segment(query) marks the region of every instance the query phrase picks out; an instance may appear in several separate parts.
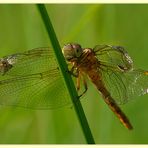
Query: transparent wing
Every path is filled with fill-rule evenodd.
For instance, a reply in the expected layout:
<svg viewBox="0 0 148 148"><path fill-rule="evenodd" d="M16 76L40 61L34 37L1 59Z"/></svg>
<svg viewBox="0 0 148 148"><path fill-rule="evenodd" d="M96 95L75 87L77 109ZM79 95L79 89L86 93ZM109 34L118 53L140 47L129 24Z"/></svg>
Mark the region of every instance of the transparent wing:
<svg viewBox="0 0 148 148"><path fill-rule="evenodd" d="M49 71L50 69L54 69L58 67L57 64L56 60L54 59L54 55L52 50L48 48L44 47L46 48L38 48L27 51L23 53L17 53L12 55L6 56L0 59L0 75L11 76L15 76L26 75L31 74L38 73L46 71Z"/></svg>
<svg viewBox="0 0 148 148"><path fill-rule="evenodd" d="M102 45L98 45L93 48L95 49L93 49L99 61L101 61L102 66L103 65L106 65L111 68L122 71L128 71L132 69L133 63L132 59L131 58L128 54L124 49L123 47L119 46Z"/></svg>
<svg viewBox="0 0 148 148"><path fill-rule="evenodd" d="M137 97L148 93L148 75L145 74L145 71L141 70L134 70L127 72L122 72L113 70L103 66L101 72L103 81L105 85L105 86L110 93L113 98L115 99L118 104L123 104L127 102L129 100Z"/></svg>
<svg viewBox="0 0 148 148"><path fill-rule="evenodd" d="M67 91L59 70L58 71L56 60L55 62L53 51L48 48L38 48L22 53L15 54L8 56L4 57L0 59L0 75L1 73L0 79L1 77L0 86L0 103L1 105L12 106L16 106L35 109L48 109L57 108L68 104L71 103L68 97Z"/></svg>
<svg viewBox="0 0 148 148"><path fill-rule="evenodd" d="M99 61L98 66L99 70L101 73L102 79L104 83L106 88L107 88L111 95L116 101L119 104L123 104L127 102L129 100L138 96L148 93L148 76L146 71L141 70L137 70L133 69L133 64L132 60L123 47L118 46L102 45L97 45L94 49L94 51Z"/></svg>

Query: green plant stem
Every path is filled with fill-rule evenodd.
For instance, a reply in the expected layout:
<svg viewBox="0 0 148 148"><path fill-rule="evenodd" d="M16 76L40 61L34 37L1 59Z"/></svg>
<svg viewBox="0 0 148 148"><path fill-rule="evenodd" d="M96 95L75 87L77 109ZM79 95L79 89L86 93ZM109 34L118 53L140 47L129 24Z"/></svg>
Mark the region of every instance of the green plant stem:
<svg viewBox="0 0 148 148"><path fill-rule="evenodd" d="M80 102L78 98L78 95L72 79L70 75L70 74L67 73L68 68L65 60L63 55L58 41L54 30L49 17L46 9L44 5L45 4L38 4L37 6L42 18L47 31L53 48L55 53L55 55L59 64L59 66L63 75L65 82L72 100L76 112L82 128L84 134L87 142L89 144L93 144L95 143L90 129L84 111Z"/></svg>

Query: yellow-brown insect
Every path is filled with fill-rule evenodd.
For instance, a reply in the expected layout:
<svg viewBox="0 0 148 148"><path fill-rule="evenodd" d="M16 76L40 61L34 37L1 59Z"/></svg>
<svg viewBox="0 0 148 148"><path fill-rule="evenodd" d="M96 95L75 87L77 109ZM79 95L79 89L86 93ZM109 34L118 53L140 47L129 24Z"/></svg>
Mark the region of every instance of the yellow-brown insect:
<svg viewBox="0 0 148 148"><path fill-rule="evenodd" d="M110 108L117 116L120 120L128 129L132 129L132 125L130 123L128 119L118 106L118 104L126 103L129 99L134 98L138 96L143 95L148 93L148 71L139 70L133 68L133 64L132 60L123 47L118 46L100 45L95 46L93 49L89 48L83 48L78 44L68 44L63 47L63 53L65 57L72 65L71 74L77 77L77 89L80 90L80 78L82 79L85 87L85 91L81 95L85 93L87 89L87 84L84 76L88 76L93 83L102 95L103 98ZM0 106L15 106L28 108L35 109L49 109L58 108L67 105L71 103L68 97L68 93L66 93L66 89L61 75L59 69L58 71L57 63L54 58L54 54L50 48L42 47L41 48L37 48L27 51L6 56L0 58Z"/></svg>
<svg viewBox="0 0 148 148"><path fill-rule="evenodd" d="M142 95L148 93L148 81L147 72L146 72L142 70L133 69L133 64L132 60L123 47L118 46L100 45L94 46L96 47L92 49L90 48L81 48L80 44L71 43L73 44L68 44L63 47L63 53L67 61L71 63L73 66L71 70L72 74L77 77L77 88L79 91L80 87L80 77L83 77L83 80L85 88L84 94L86 92L87 88L87 84L85 80L84 75L87 75L102 95L103 98L106 103L119 119L123 125L129 129L133 128L131 124L126 116L116 103L124 103L129 99L135 96Z"/></svg>

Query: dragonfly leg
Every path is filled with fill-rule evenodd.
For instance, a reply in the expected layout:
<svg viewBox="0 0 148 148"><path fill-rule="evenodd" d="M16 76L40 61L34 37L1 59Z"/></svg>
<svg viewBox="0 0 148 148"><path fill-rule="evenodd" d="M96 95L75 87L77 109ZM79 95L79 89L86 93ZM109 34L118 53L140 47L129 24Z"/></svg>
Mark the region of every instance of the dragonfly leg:
<svg viewBox="0 0 148 148"><path fill-rule="evenodd" d="M76 87L78 92L80 90L80 86L81 74L80 74L78 69L74 66L73 66L70 71L68 71L71 75L77 78ZM79 98L83 96L86 92L88 88L87 85L87 83L83 75L83 80L84 90L81 95L78 96Z"/></svg>
<svg viewBox="0 0 148 148"><path fill-rule="evenodd" d="M78 92L80 89L80 78L81 80L80 75L78 75L78 77L76 79L76 86Z"/></svg>
<svg viewBox="0 0 148 148"><path fill-rule="evenodd" d="M87 92L88 88L87 83L84 77L83 76L83 80L84 90L80 96L79 94L79 99L81 97Z"/></svg>
<svg viewBox="0 0 148 148"><path fill-rule="evenodd" d="M79 75L78 69L74 66L71 68L72 69L68 71L70 75L71 74L73 76L77 78Z"/></svg>

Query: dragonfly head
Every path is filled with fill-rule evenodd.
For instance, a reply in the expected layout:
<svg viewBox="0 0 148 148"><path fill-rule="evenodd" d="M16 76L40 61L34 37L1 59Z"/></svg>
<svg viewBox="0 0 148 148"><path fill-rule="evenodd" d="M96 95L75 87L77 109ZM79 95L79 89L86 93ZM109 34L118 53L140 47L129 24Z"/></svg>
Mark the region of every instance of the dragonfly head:
<svg viewBox="0 0 148 148"><path fill-rule="evenodd" d="M82 55L83 51L83 50L79 44L75 43L68 43L70 44L66 44L62 49L62 51L64 56L67 61L72 62L76 60Z"/></svg>

